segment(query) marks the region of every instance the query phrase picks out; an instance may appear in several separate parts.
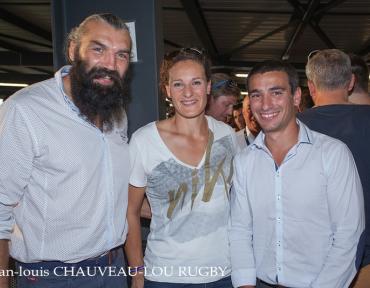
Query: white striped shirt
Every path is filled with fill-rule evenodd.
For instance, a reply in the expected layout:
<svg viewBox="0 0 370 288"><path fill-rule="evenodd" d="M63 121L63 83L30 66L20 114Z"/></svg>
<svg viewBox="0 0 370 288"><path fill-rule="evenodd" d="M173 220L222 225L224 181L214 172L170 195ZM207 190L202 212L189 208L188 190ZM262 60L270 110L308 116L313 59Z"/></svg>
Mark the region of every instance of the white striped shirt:
<svg viewBox="0 0 370 288"><path fill-rule="evenodd" d="M65 99L62 82L62 70L67 71L65 66L55 74L55 78L38 83L21 90L4 102L0 110L0 239L11 239L10 252L15 259L24 262L35 262L44 260L57 260L67 262L76 262L100 255L124 242L127 234L127 225L126 220L129 158L127 140L127 117L109 133L104 133L78 116Z"/></svg>

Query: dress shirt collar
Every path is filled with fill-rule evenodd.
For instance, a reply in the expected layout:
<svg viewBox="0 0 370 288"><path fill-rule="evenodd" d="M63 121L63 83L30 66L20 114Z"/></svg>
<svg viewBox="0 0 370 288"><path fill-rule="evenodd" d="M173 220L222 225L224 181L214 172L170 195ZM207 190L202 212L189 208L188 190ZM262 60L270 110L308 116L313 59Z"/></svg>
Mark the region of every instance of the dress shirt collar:
<svg viewBox="0 0 370 288"><path fill-rule="evenodd" d="M299 127L299 131L298 140L297 144L294 146L298 147L299 145L304 143L309 144L313 144L314 142L314 138L310 129L298 119L296 119L296 121ZM268 149L265 144L265 135L263 131L261 131L251 145L253 149L257 148L259 149L263 149L268 151Z"/></svg>
<svg viewBox="0 0 370 288"><path fill-rule="evenodd" d="M71 110L75 112L79 115L80 115L80 111L78 107L74 104L65 92L63 83L62 78L69 74L70 70L72 66L68 65L67 65L65 66L64 66L55 73L55 77L57 84L61 91L65 102Z"/></svg>

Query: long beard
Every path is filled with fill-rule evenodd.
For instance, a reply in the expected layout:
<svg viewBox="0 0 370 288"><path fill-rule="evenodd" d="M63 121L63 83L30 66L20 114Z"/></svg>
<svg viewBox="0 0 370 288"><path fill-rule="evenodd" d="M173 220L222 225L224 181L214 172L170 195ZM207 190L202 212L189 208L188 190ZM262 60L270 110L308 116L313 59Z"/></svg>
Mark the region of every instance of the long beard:
<svg viewBox="0 0 370 288"><path fill-rule="evenodd" d="M79 109L81 114L85 116L92 124L96 125L98 121L101 126L106 131L112 130L115 122L118 122L122 119L125 107L128 101L127 91L124 86L125 77L121 78L117 72L105 68L95 67L88 71L87 72L86 64L83 60L77 59L70 71L71 87L72 96L74 103ZM110 77L112 84L108 86L103 85L94 82L94 79L103 78L105 77Z"/></svg>

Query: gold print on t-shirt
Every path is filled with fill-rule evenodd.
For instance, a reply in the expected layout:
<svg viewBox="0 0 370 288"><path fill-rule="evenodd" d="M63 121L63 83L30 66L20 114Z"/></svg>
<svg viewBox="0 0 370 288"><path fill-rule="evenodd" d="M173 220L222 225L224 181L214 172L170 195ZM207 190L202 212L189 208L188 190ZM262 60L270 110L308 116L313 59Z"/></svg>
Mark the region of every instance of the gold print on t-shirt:
<svg viewBox="0 0 370 288"><path fill-rule="evenodd" d="M185 195L188 189L186 183L181 183L177 190L176 195L174 190L172 190L168 192L170 205L169 206L167 213L167 217L170 218L172 217L173 211L177 205L180 199L181 195L182 195L181 207L183 206Z"/></svg>
<svg viewBox="0 0 370 288"><path fill-rule="evenodd" d="M205 180L204 191L202 199L203 202L209 202L212 196L214 189L216 183L219 176L222 176L223 181L226 195L229 196L228 192L227 185L231 183L232 176L233 172L232 161L230 161L229 175L226 177L223 167L227 156L225 155L222 159L217 165L214 175L211 178L211 164L210 160L212 145L213 145L214 137L212 131L209 131L209 137L207 146L206 151L206 156L204 165L205 173ZM186 183L181 183L178 188L176 194L174 190L168 191L169 199L169 206L167 212L167 217L171 218L174 211L179 202L182 196L181 205L181 209L182 209L185 197L186 194L189 190ZM192 174L192 184L191 205L191 209L193 208L194 202L199 190L197 188L199 182L198 169L193 169Z"/></svg>

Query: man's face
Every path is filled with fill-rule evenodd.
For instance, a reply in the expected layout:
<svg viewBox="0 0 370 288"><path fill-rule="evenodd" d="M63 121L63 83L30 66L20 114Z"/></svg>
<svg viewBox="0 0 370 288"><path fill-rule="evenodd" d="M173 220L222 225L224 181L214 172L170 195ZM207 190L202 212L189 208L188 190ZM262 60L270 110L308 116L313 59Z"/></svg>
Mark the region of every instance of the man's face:
<svg viewBox="0 0 370 288"><path fill-rule="evenodd" d="M73 64L70 73L72 96L76 105L80 110L92 123L96 124L97 119L111 128L113 119L123 109L124 105L127 101L124 89L124 79L129 65L130 37L127 31L123 30L117 30L106 23L99 21L92 21L86 25L86 31L81 37L79 45L72 43L69 52L74 54L69 57L73 60Z"/></svg>
<svg viewBox="0 0 370 288"><path fill-rule="evenodd" d="M248 81L251 112L267 136L270 133L283 132L289 125L293 125L295 122L295 106L299 105L301 95L299 87L292 96L288 75L282 71L273 71L260 74L254 74Z"/></svg>
<svg viewBox="0 0 370 288"><path fill-rule="evenodd" d="M208 109L207 114L211 116L220 121L222 121L226 123L227 121L228 116L232 116L233 107L236 103L237 100L235 96L231 95L223 95L221 96L220 96L215 99L212 97L210 97L210 102L208 105Z"/></svg>
<svg viewBox="0 0 370 288"><path fill-rule="evenodd" d="M239 130L244 129L246 124L243 116L242 109L243 108L238 108L240 109L234 109L233 111L233 115L234 121Z"/></svg>
<svg viewBox="0 0 370 288"><path fill-rule="evenodd" d="M90 72L93 69L105 69L108 71L116 72L120 78L123 78L129 66L131 42L129 32L125 30L118 30L103 21L92 21L86 24L86 31L81 37L79 45L76 43L72 43L69 52L72 60L76 61L76 56L83 62L86 68L86 72ZM94 83L101 86L109 86L113 84L113 81L109 75L97 75L93 80Z"/></svg>
<svg viewBox="0 0 370 288"><path fill-rule="evenodd" d="M260 132L261 128L258 123L253 116L250 106L249 96L246 96L243 101L243 115L246 125L251 133L255 136Z"/></svg>

